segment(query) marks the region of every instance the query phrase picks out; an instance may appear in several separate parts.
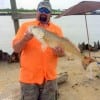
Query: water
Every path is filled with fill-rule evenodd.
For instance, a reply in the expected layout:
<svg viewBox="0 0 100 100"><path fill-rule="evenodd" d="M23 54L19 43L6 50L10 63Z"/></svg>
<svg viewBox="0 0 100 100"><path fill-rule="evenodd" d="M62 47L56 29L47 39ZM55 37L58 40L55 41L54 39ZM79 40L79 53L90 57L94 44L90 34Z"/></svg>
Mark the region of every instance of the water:
<svg viewBox="0 0 100 100"><path fill-rule="evenodd" d="M65 37L68 37L77 47L78 43L82 43L84 40L86 44L87 42L87 36L85 22L85 16L83 15L79 15L81 16L68 16L57 19L56 20L53 16L52 19L52 21L57 24L61 27ZM7 52L10 53L14 50L12 48L12 44L11 42L15 34L14 29L12 18L9 16L0 16L0 51L2 48L2 50ZM88 15L87 18L88 27L90 42L92 45L94 41L98 42L96 41L100 40L100 16L98 15ZM22 23L29 20L34 20L32 19L23 19L19 20L21 26L21 22Z"/></svg>

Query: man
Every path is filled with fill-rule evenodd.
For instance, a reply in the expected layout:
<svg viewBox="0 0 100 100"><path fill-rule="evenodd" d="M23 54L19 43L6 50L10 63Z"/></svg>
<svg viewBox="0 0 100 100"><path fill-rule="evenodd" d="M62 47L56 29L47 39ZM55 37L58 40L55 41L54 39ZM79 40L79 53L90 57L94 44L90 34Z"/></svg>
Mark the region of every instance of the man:
<svg viewBox="0 0 100 100"><path fill-rule="evenodd" d="M57 35L62 37L62 32L60 28L56 25L51 22L50 23L51 11L51 6L49 2L45 1L44 2L40 2L38 6L36 16L36 20L34 20L30 22L23 23L19 29L13 41L13 47L15 52L20 53L21 53L20 60L20 79L19 79L21 86L21 94L22 100L55 100L55 95L57 90L56 73L57 58L60 57L64 56L64 52L59 46L54 48L47 47L45 51L43 52L41 48L41 42L36 39L33 34L28 31L28 28L33 25L45 28L47 30L56 33Z"/></svg>

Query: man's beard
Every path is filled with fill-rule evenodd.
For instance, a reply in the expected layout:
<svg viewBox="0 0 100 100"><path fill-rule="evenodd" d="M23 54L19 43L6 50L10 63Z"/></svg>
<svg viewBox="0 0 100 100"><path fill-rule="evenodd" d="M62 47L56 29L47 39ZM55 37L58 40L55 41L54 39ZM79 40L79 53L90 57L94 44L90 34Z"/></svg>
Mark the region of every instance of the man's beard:
<svg viewBox="0 0 100 100"><path fill-rule="evenodd" d="M47 22L47 16L45 14L41 14L39 18L40 22L45 23Z"/></svg>

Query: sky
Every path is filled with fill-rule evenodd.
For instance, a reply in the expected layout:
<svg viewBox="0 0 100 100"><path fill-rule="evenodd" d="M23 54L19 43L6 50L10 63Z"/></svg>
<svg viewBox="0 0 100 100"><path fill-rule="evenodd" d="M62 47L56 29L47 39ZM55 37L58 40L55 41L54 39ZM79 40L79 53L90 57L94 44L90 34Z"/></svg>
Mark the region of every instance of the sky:
<svg viewBox="0 0 100 100"><path fill-rule="evenodd" d="M82 1L82 0L50 0L50 2L52 6L53 9L67 9L67 8L72 6ZM21 8L30 9L36 9L39 2L43 0L16 0L17 6L17 8ZM10 8L10 0L0 0L0 9L9 8ZM84 1L100 1L100 0L83 0Z"/></svg>

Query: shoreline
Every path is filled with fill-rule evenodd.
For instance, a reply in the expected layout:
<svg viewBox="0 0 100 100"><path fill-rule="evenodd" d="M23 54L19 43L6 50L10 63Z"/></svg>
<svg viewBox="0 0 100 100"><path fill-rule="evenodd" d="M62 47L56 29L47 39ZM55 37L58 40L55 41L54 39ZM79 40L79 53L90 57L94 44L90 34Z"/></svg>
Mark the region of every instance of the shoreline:
<svg viewBox="0 0 100 100"><path fill-rule="evenodd" d="M76 59L67 61L65 57L61 57L63 58L59 58L57 70L57 73L61 73L66 72L68 73L68 80L63 84L58 87L60 95L58 100L99 100L100 94L100 77L96 77L96 75L100 75L100 68L98 68L96 63L91 63L89 67L93 66L92 67L93 73L92 72L93 78L92 80L89 75L91 75L90 70L88 69L85 71L83 68L79 59ZM11 64L4 62L0 62L0 100L18 100L20 92L19 87L18 77L19 71L19 63L11 63ZM99 56L100 54L100 50L99 52L91 53L93 57L94 56ZM100 61L100 58L98 58L98 61ZM87 53L86 54L87 56Z"/></svg>

